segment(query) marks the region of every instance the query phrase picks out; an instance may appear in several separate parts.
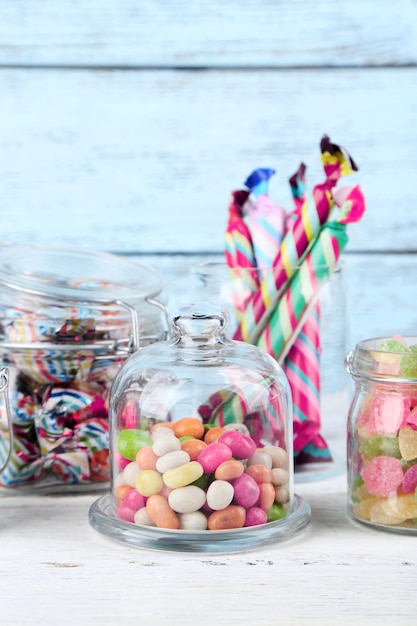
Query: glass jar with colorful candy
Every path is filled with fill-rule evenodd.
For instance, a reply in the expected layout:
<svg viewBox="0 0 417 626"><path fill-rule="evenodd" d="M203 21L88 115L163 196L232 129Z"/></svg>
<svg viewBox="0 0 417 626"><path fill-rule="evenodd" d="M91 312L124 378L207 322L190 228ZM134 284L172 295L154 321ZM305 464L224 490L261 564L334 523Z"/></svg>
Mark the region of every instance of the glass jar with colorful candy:
<svg viewBox="0 0 417 626"><path fill-rule="evenodd" d="M350 411L348 423L348 514L355 520L382 529L404 533L417 534L417 337L396 337L373 339L359 343L347 358L347 368L355 382L355 392Z"/></svg>
<svg viewBox="0 0 417 626"><path fill-rule="evenodd" d="M226 329L229 316L216 305L202 302L181 309L172 319L172 335L169 340L148 346L130 357L116 375L111 394L110 405L112 460L112 480L111 493L101 497L90 509L90 521L95 528L113 538L138 546L190 551L246 549L251 546L287 538L307 524L310 516L309 505L293 493L292 412L289 386L282 369L272 357L252 345L228 339Z"/></svg>
<svg viewBox="0 0 417 626"><path fill-rule="evenodd" d="M103 488L110 475L109 454L108 401L110 387L115 374L130 353L139 346L165 338L165 323L161 310L152 304L161 292L161 278L155 270L115 255L75 249L13 245L3 245L0 250L0 362L8 371L9 412L4 404L0 409L0 465L7 461L6 467L0 474L0 488L6 492L17 489L24 491L94 490ZM8 431L7 413L11 414L12 425L11 437Z"/></svg>

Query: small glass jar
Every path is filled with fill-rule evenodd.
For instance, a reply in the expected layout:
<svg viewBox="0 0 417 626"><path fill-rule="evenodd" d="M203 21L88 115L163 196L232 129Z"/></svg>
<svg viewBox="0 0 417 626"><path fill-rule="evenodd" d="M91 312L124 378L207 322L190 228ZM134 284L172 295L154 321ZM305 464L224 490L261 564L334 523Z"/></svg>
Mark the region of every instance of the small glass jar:
<svg viewBox="0 0 417 626"><path fill-rule="evenodd" d="M371 339L359 343L346 359L346 366L355 383L355 391L348 418L348 513L352 519L379 529L412 534L417 534L417 337Z"/></svg>
<svg viewBox="0 0 417 626"><path fill-rule="evenodd" d="M166 324L160 309L152 304L161 292L162 282L159 273L151 268L111 254L72 249L14 245L3 245L0 249L0 363L9 370L8 385L13 439L11 456L7 459L10 438L7 434L7 415L3 406L0 413L0 465L8 463L0 475L0 487L6 491L22 491L97 490L109 481L108 395L114 375L130 353L140 346L165 338Z"/></svg>
<svg viewBox="0 0 417 626"><path fill-rule="evenodd" d="M289 537L306 525L310 518L310 506L293 492L292 418L289 386L282 369L271 357L254 346L228 339L226 333L228 314L210 303L200 303L182 308L172 319L172 337L167 341L145 347L126 361L117 374L112 387L110 402L112 483L111 492L97 500L90 510L90 521L93 527L115 539L137 546L171 550L200 551L239 550Z"/></svg>

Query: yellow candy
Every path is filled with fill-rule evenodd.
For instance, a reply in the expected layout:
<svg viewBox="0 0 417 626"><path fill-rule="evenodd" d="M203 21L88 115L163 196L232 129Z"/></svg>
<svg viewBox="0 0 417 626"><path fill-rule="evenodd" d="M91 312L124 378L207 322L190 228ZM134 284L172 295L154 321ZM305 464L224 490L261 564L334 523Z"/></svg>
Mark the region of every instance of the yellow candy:
<svg viewBox="0 0 417 626"><path fill-rule="evenodd" d="M204 472L202 465L196 461L192 461L186 464L167 470L162 476L164 484L172 489L183 487L190 484L202 476Z"/></svg>
<svg viewBox="0 0 417 626"><path fill-rule="evenodd" d="M161 475L157 471L148 469L141 471L136 478L135 485L136 488L139 493L146 497L148 497L152 495L159 494L163 486L163 481Z"/></svg>
<svg viewBox="0 0 417 626"><path fill-rule="evenodd" d="M396 516L392 514L384 509L384 505L387 504L387 501L383 502L379 502L373 505L370 510L370 520L375 523L380 524L392 526L393 525L397 525L403 523L407 518L403 516Z"/></svg>
<svg viewBox="0 0 417 626"><path fill-rule="evenodd" d="M399 430L399 448L402 458L407 461L417 458L417 430L415 430L410 426L406 425Z"/></svg>
<svg viewBox="0 0 417 626"><path fill-rule="evenodd" d="M406 519L412 519L417 517L417 501L413 493L412 494L400 495L395 498L390 498L383 502L381 506L382 510L389 515Z"/></svg>
<svg viewBox="0 0 417 626"><path fill-rule="evenodd" d="M369 496L356 504L354 508L354 512L355 516L361 519L368 520L371 518L371 510L374 505L380 502L380 498L373 496Z"/></svg>

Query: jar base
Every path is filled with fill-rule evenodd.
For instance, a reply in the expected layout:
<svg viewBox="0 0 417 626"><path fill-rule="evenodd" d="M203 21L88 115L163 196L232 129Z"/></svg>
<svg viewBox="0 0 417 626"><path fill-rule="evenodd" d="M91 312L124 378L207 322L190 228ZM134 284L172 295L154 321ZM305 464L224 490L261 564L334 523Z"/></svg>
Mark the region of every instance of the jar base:
<svg viewBox="0 0 417 626"><path fill-rule="evenodd" d="M348 517L352 523L360 527L378 531L387 532L394 534L411 535L417 535L417 525L409 526L390 525L384 524L379 524L369 520L358 518L348 511Z"/></svg>
<svg viewBox="0 0 417 626"><path fill-rule="evenodd" d="M107 494L95 501L90 508L89 515L89 522L94 529L114 540L128 544L134 547L180 552L238 552L256 548L263 545L284 541L293 537L309 523L311 518L311 510L309 504L299 496L295 495L293 509L285 519L257 526L230 530L208 531L193 531L164 529L152 527L140 526L122 521L115 516L111 495Z"/></svg>

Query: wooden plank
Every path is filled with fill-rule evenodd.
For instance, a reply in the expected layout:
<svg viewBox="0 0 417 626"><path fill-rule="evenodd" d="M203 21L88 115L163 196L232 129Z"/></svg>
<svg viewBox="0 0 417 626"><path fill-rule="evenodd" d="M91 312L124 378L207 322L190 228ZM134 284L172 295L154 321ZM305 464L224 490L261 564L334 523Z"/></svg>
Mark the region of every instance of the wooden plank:
<svg viewBox="0 0 417 626"><path fill-rule="evenodd" d="M417 283L411 278L417 275L417 254L362 254L348 253L343 256L343 276L345 305L347 314L346 339L347 349L353 349L357 342L374 337L392 336L397 333L407 336L417 336L417 313L412 303L417 302ZM209 257L202 255L191 256L181 255L173 256L145 255L132 258L141 263L146 263L160 271L164 279L164 291L168 307L170 311L196 300L212 299L217 294L216 301L222 302L222 290L219 285L217 291L214 285L208 290L201 279L200 267L205 263L223 263L223 255Z"/></svg>
<svg viewBox="0 0 417 626"><path fill-rule="evenodd" d="M310 186L322 180L318 143L323 133L348 148L360 167L360 172L346 180L347 184L362 183L367 199L367 213L360 224L351 226L349 250L416 250L417 217L413 182L417 157L417 68L367 70L231 71L180 72L176 71L0 70L0 233L3 240L69 245L125 252L221 252L230 191L238 187L255 167L268 166L278 170L271 184L271 196L289 210L292 206L287 180L302 160L308 165L307 179Z"/></svg>
<svg viewBox="0 0 417 626"><path fill-rule="evenodd" d="M417 49L415 32L416 0L381 0L377 4L372 0L317 0L312 8L310 0L271 2L267 0L212 0L201 4L178 0L167 2L120 0L105 3L94 0L57 3L53 0L0 0L0 64L36 65L155 66L318 66L409 64L417 62Z"/></svg>

